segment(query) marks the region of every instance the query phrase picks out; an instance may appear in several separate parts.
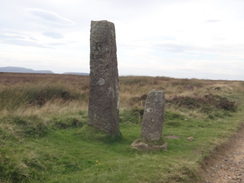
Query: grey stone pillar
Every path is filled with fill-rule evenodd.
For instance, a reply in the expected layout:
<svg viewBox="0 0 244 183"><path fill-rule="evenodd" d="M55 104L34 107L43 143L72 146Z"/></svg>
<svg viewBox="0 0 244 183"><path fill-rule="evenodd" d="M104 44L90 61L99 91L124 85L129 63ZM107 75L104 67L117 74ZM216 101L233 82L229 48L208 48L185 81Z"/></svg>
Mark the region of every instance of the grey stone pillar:
<svg viewBox="0 0 244 183"><path fill-rule="evenodd" d="M113 22L103 21L91 21L90 40L90 93L89 97L88 118L88 125L94 126L96 128L106 132L111 135L119 135L119 98L118 77L116 40L115 35L115 28Z"/></svg>
<svg viewBox="0 0 244 183"><path fill-rule="evenodd" d="M142 123L142 131L141 133L143 140L150 141L157 141L161 140L162 133L163 127L164 117L164 113L165 99L163 91L157 91L153 90L148 93L148 94L145 105Z"/></svg>

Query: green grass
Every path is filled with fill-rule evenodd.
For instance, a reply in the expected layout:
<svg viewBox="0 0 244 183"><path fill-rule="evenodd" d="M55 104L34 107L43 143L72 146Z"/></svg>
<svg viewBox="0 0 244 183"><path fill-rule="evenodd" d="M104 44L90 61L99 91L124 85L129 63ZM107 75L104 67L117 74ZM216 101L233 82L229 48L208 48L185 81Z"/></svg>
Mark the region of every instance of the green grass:
<svg viewBox="0 0 244 183"><path fill-rule="evenodd" d="M121 123L121 132L123 135L122 139L116 140L112 140L102 133L92 133L86 125L62 129L58 128L54 125L48 128L50 132L40 136L25 135L25 133L15 134L20 137L18 139L12 138L8 139L8 144L5 144L5 155L4 166L5 178L1 181L12 182L82 182L113 182L189 182L198 180L198 169L204 158L208 156L211 150L236 131L239 123L231 118L227 118L214 121L208 120L204 120L186 119L186 117L176 113L166 112L170 117L166 118L163 137L168 144L168 150L163 152L138 152L130 148L132 141L140 136L141 125L128 122ZM170 135L179 136L179 139L166 139ZM193 141L186 141L189 136L195 137ZM176 121L179 125L172 125L170 121Z"/></svg>
<svg viewBox="0 0 244 183"><path fill-rule="evenodd" d="M210 81L192 80L180 80L169 78L135 77L123 77L121 83L121 94L124 101L121 101L124 107L120 111L120 125L121 137L111 137L87 125L87 113L83 105L87 105L87 82L79 87L80 91L66 86L65 81L63 86L58 82L52 86L54 92L49 95L49 85L42 85L40 81L37 85L29 83L29 89L24 85L17 83L9 89L9 95L3 99L3 91L7 90L4 82L0 83L0 99L8 101L0 106L0 182L7 183L17 182L30 183L40 182L61 183L78 183L83 182L92 183L96 182L103 183L112 182L131 183L143 182L172 183L181 182L185 183L196 182L202 182L199 171L203 162L217 146L221 145L237 131L244 119L244 93L243 82ZM144 93L151 88L164 88L168 101L172 100L176 94L182 103L181 107L178 103L167 104L163 133L163 140L168 143L168 151L145 152L133 150L130 145L136 138L140 138L143 109ZM191 108L186 96L195 101L202 98L208 89L218 99L230 101L235 101L235 111L217 107L220 105L211 105L211 112L207 112L201 109L207 106L204 102L196 108ZM39 88L35 95L45 94L45 102L41 105L35 102L29 103L28 92L34 88ZM57 90L70 92L69 96L79 96L62 99ZM24 89L24 94L23 106L19 103L13 104L22 95L16 95ZM73 81L71 76L63 80ZM166 138L175 135L178 139ZM194 137L193 141L186 140L189 137ZM74 82L71 86L79 86ZM33 102L39 98L31 98ZM29 77L24 77L23 83ZM61 78L50 75L55 79ZM14 79L9 81L18 82Z"/></svg>

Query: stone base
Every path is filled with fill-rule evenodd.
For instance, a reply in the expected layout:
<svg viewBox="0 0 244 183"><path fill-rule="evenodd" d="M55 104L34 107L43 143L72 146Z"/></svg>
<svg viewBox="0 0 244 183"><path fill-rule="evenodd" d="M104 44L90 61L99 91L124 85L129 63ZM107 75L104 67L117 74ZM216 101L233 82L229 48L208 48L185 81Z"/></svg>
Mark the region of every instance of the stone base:
<svg viewBox="0 0 244 183"><path fill-rule="evenodd" d="M139 139L135 139L131 145L132 148L137 150L152 151L163 150L167 150L167 144L166 142L160 145L153 144L149 142L145 142Z"/></svg>

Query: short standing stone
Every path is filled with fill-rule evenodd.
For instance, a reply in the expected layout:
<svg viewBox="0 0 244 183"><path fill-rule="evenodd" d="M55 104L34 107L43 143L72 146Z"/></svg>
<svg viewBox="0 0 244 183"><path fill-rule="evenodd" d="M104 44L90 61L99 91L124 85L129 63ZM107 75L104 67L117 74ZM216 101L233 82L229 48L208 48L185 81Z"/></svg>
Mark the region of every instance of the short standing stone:
<svg viewBox="0 0 244 183"><path fill-rule="evenodd" d="M89 117L88 124L108 133L112 135L119 135L119 101L118 76L116 48L115 28L113 23L106 21L91 21L90 40L90 85L89 106L88 115Z"/></svg>
<svg viewBox="0 0 244 183"><path fill-rule="evenodd" d="M147 97L145 105L143 118L142 123L142 131L141 133L143 140L150 141L157 141L161 140L163 126L164 118L164 112L165 100L163 91L157 91L154 90L150 91Z"/></svg>

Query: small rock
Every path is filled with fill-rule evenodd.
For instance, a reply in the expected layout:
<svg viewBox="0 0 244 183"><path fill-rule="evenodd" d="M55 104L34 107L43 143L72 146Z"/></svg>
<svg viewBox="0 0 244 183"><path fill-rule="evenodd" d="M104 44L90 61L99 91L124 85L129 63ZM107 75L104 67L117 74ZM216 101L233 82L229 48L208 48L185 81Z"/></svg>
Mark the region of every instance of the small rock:
<svg viewBox="0 0 244 183"><path fill-rule="evenodd" d="M188 137L187 140L189 141L193 141L195 139L192 137Z"/></svg>

